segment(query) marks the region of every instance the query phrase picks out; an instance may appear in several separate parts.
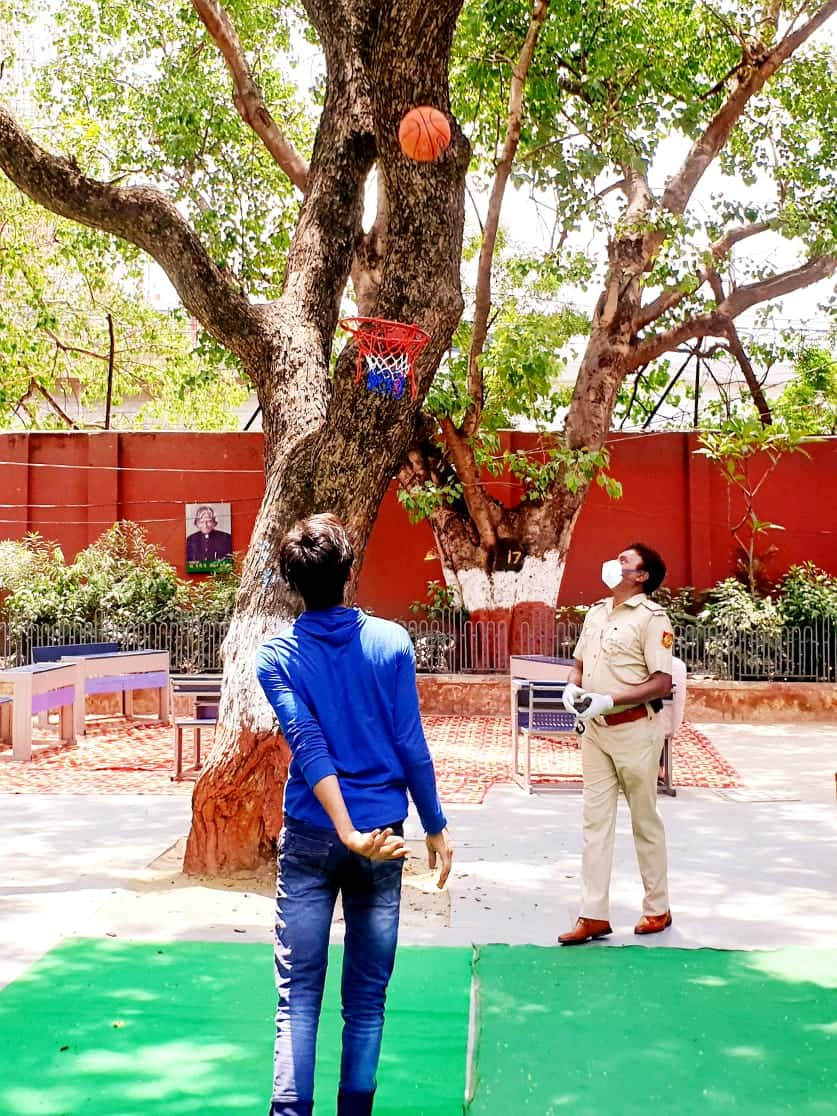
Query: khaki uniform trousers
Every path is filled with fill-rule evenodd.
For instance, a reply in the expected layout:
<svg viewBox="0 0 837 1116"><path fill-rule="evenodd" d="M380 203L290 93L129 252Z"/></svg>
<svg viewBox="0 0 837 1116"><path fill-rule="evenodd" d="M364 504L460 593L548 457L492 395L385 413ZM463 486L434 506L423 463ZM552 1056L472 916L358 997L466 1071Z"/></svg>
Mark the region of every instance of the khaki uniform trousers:
<svg viewBox="0 0 837 1116"><path fill-rule="evenodd" d="M613 859L618 790L622 788L630 810L635 849L645 892L642 914L659 915L669 910L665 832L657 808L657 785L659 761L664 739L664 729L660 717L652 717L613 726L594 720L588 721L582 740L583 804L582 898L581 917L609 921L609 891Z"/></svg>

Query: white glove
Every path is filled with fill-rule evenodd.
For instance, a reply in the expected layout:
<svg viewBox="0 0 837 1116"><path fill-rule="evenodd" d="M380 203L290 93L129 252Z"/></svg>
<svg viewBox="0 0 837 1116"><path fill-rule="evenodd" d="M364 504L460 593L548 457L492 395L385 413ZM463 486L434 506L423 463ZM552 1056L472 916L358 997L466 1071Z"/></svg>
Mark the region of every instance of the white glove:
<svg viewBox="0 0 837 1116"><path fill-rule="evenodd" d="M573 683L567 683L562 693L562 699L564 707L571 715L576 716L577 712L573 704L580 700L584 693L581 687Z"/></svg>
<svg viewBox="0 0 837 1116"><path fill-rule="evenodd" d="M590 705L582 712L577 712L576 715L583 721L608 713L614 706L613 698L608 695L590 692L584 692L580 697L590 699Z"/></svg>

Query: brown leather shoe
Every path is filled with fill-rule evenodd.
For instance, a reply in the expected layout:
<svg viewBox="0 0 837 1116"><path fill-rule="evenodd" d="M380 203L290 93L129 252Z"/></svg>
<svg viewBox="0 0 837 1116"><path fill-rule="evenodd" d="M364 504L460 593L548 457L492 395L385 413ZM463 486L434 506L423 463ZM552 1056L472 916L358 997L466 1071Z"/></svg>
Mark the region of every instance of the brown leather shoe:
<svg viewBox="0 0 837 1116"><path fill-rule="evenodd" d="M561 945L572 945L583 944L589 941L606 937L612 933L612 927L608 921L579 917L573 929L559 936L558 940Z"/></svg>
<svg viewBox="0 0 837 1116"><path fill-rule="evenodd" d="M635 934L640 935L644 935L660 933L672 925L672 917L670 911L658 915L643 915L635 927Z"/></svg>

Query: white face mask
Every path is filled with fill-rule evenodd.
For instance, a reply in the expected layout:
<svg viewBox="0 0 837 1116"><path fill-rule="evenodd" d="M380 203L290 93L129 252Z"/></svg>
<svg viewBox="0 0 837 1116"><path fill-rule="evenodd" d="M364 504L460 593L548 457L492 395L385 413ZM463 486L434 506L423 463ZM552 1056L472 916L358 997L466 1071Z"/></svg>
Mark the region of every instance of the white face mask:
<svg viewBox="0 0 837 1116"><path fill-rule="evenodd" d="M622 565L618 559L614 559L603 562L601 573L601 580L609 589L614 589L621 583L623 574Z"/></svg>

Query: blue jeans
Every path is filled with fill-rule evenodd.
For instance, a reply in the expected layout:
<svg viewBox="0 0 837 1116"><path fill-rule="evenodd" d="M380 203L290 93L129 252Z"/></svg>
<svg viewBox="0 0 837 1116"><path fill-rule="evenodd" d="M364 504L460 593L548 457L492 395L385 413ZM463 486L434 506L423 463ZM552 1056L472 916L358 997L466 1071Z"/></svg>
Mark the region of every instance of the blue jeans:
<svg viewBox="0 0 837 1116"><path fill-rule="evenodd" d="M327 965L330 928L338 891L342 896L345 927L342 981L343 1036L338 1113L371 1113L382 1037L386 989L393 969L399 920L402 860L373 862L348 851L333 831L286 817L278 848L275 969L278 1000L271 1116L308 1116L312 1112L316 1037ZM401 824L391 827L402 833Z"/></svg>

